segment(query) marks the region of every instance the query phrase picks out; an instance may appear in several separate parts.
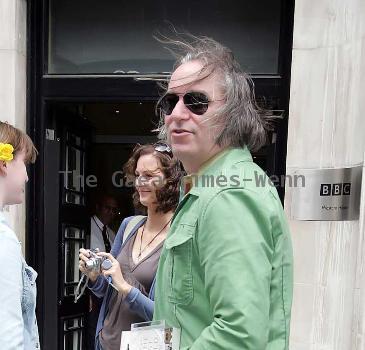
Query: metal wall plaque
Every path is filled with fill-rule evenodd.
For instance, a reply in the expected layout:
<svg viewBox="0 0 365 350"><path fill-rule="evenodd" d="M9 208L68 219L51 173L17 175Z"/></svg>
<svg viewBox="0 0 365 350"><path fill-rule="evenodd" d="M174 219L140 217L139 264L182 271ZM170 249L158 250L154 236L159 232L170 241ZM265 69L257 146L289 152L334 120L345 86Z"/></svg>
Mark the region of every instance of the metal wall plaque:
<svg viewBox="0 0 365 350"><path fill-rule="evenodd" d="M299 178L303 181L297 181L296 185L293 189L291 204L291 219L299 220L336 221L355 220L359 219L362 172L362 165L357 167L334 169L301 169L294 172L293 176Z"/></svg>

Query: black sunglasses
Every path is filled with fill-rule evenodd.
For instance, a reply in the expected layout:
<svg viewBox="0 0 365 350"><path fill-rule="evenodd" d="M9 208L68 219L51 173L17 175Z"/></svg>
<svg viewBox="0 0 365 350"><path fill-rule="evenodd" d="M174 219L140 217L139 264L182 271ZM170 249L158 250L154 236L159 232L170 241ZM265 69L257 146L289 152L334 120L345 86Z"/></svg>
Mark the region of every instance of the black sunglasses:
<svg viewBox="0 0 365 350"><path fill-rule="evenodd" d="M163 96L159 102L158 106L162 111L166 115L170 115L175 107L179 100L180 96L182 96L184 104L191 112L197 115L203 115L208 109L209 102L213 102L202 92L188 92L184 94L167 93Z"/></svg>

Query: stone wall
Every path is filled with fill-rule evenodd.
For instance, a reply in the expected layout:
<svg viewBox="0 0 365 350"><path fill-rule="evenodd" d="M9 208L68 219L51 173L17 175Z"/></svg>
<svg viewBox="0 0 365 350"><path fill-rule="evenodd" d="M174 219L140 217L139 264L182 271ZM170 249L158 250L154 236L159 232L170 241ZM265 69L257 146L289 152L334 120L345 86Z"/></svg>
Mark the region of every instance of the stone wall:
<svg viewBox="0 0 365 350"><path fill-rule="evenodd" d="M0 120L8 122L25 131L26 111L26 34L27 12L27 5L26 0L1 0L0 3ZM25 239L25 205L19 205L6 208L7 214L10 223L20 240L24 243Z"/></svg>
<svg viewBox="0 0 365 350"><path fill-rule="evenodd" d="M297 0L295 8L293 49L287 159L287 173L291 174L296 168L309 168L313 169L345 167L363 164L365 145L365 119L363 108L365 97L365 0ZM357 221L337 222L290 221L294 249L295 271L294 299L290 350L352 350L365 349L364 337L365 331L365 305L364 294L365 290L364 197L365 184L362 196L361 220ZM287 187L285 205L288 215L291 201L291 189Z"/></svg>

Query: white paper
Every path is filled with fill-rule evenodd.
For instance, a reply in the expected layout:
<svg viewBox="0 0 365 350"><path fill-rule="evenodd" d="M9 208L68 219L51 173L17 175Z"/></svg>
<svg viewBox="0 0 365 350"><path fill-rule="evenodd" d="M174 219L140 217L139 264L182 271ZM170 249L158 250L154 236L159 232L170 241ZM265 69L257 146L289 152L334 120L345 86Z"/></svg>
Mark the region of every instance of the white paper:
<svg viewBox="0 0 365 350"><path fill-rule="evenodd" d="M121 343L120 350L130 350L129 345L131 338L131 332L129 331L123 331L122 334L121 339Z"/></svg>
<svg viewBox="0 0 365 350"><path fill-rule="evenodd" d="M180 330L175 328L166 328L164 322L158 321L149 322L134 324L133 323L131 331L123 331L122 333L120 350L179 350L180 346Z"/></svg>

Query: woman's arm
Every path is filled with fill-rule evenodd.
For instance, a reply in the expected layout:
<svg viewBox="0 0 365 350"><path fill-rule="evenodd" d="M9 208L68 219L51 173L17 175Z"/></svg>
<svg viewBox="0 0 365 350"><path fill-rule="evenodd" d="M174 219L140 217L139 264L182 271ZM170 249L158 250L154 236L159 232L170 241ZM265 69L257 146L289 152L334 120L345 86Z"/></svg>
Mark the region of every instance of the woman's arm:
<svg viewBox="0 0 365 350"><path fill-rule="evenodd" d="M89 280L88 284L88 288L93 292L93 294L99 298L103 298L107 290L108 285L108 281L106 279L103 275L99 275L95 281L93 281Z"/></svg>
<svg viewBox="0 0 365 350"><path fill-rule="evenodd" d="M88 287L97 297L102 298L105 294L107 290L109 284L107 280L103 275L99 275L96 280L92 281L93 280L89 280ZM114 258L115 257L119 254L122 247L122 242L125 229L128 223L132 217L127 217L129 218L124 219L119 228L111 249L111 254Z"/></svg>
<svg viewBox="0 0 365 350"><path fill-rule="evenodd" d="M133 287L129 293L127 295L124 300L128 305L130 309L131 310L147 321L152 321L153 317L154 307L154 301L145 295L138 289L134 287Z"/></svg>
<svg viewBox="0 0 365 350"><path fill-rule="evenodd" d="M1 285L0 292L0 300L1 304L0 313L0 332L1 348L9 350L24 349L24 340L23 336L24 326L21 303L23 290L22 269L22 258L20 245L15 236L9 231L4 231L0 229L0 281Z"/></svg>
<svg viewBox="0 0 365 350"><path fill-rule="evenodd" d="M149 295L142 284L134 277L132 275L128 274L129 275L123 276L127 282L119 288L122 288L120 292L124 295L123 301L128 305L129 309L147 321L151 321L153 319L154 303L154 288L155 280L153 281Z"/></svg>
<svg viewBox="0 0 365 350"><path fill-rule="evenodd" d="M109 259L112 263L111 268L103 271L103 275L112 277L113 284L118 291L123 297L123 300L128 303L130 309L135 312L147 321L152 320L153 315L154 303L150 298L144 294L147 294L144 288L133 276L129 275L125 278L120 268L120 264L111 254L105 253L99 253L99 255L103 256Z"/></svg>

